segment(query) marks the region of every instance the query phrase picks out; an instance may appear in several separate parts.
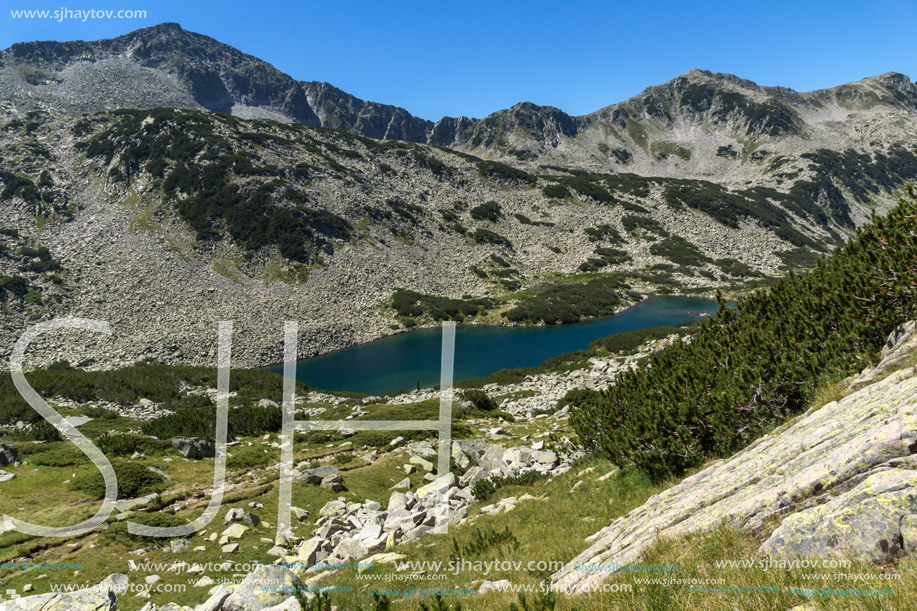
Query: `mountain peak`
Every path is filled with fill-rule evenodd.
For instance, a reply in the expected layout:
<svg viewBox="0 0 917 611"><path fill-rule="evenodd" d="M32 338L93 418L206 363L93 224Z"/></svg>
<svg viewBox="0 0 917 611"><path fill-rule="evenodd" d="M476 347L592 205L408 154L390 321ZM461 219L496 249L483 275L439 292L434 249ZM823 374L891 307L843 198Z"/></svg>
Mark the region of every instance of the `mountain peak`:
<svg viewBox="0 0 917 611"><path fill-rule="evenodd" d="M184 31L180 24L176 22L164 22L153 26L148 29L154 30L155 29L170 31Z"/></svg>
<svg viewBox="0 0 917 611"><path fill-rule="evenodd" d="M184 32L189 32L183 29L179 23L175 22L164 22L155 25L137 29L122 36L129 36L147 33L154 33L167 32L171 33Z"/></svg>
<svg viewBox="0 0 917 611"><path fill-rule="evenodd" d="M675 78L665 85L686 82L695 83L701 82L708 83L712 81L719 83L727 83L744 89L748 89L757 91L761 89L759 85L753 81L739 77L729 73L717 73L702 69L693 69Z"/></svg>
<svg viewBox="0 0 917 611"><path fill-rule="evenodd" d="M896 72L888 72L882 74L866 78L864 81L869 81L881 83L881 84L893 89L906 90L911 90L915 88L915 84L911 82L910 78L906 75Z"/></svg>

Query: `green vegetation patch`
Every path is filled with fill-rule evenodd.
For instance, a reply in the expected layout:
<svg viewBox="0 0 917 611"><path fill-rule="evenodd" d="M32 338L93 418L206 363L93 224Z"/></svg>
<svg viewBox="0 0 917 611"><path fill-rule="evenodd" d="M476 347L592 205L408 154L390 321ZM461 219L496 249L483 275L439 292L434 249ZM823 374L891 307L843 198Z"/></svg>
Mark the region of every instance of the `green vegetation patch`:
<svg viewBox="0 0 917 611"><path fill-rule="evenodd" d="M487 412L492 412L497 410L498 408L497 404L492 397L482 390L476 389L466 389L461 392L462 401L470 401L475 409Z"/></svg>
<svg viewBox="0 0 917 611"><path fill-rule="evenodd" d="M10 295L23 299L29 290L28 280L21 276L16 275L14 276L0 276L0 303L4 303L8 300Z"/></svg>
<svg viewBox="0 0 917 611"><path fill-rule="evenodd" d="M542 191L545 196L549 198L562 199L568 195L568 191L567 187L561 184L551 184L543 187Z"/></svg>
<svg viewBox="0 0 917 611"><path fill-rule="evenodd" d="M595 256L588 259L579 266L579 271L592 272L613 265L619 265L631 260L633 258L625 251L614 248L607 248L599 247L594 250Z"/></svg>
<svg viewBox="0 0 917 611"><path fill-rule="evenodd" d="M536 177L524 171L506 164L494 161L480 161L476 164L479 175L486 178L493 178L533 185L538 181Z"/></svg>
<svg viewBox="0 0 917 611"><path fill-rule="evenodd" d="M809 268L814 267L819 257L819 253L813 251L805 248L796 248L785 251L781 251L775 253L781 260L784 265L780 266L784 269L803 268Z"/></svg>
<svg viewBox="0 0 917 611"><path fill-rule="evenodd" d="M26 377L37 393L48 401L58 397L77 402L107 401L122 405L135 405L144 397L171 411L201 408L216 413L211 398L201 394L189 394L181 390L182 385L210 388L215 388L217 384L216 368L169 366L150 361L144 361L133 366L107 371L87 371L69 366L53 369L37 369L26 373ZM282 396L282 377L271 372L256 370L234 369L230 376L230 391L236 394L230 401L230 405L246 405L255 403L264 398L277 398ZM9 372L0 374L0 426L11 424L17 421L44 423L40 416L24 400L13 385ZM297 393L309 392L306 385L297 382Z"/></svg>
<svg viewBox="0 0 917 611"><path fill-rule="evenodd" d="M684 147L675 143L667 142L653 142L650 146L650 151L657 160L664 160L672 156L676 156L684 160L691 160L691 151Z"/></svg>
<svg viewBox="0 0 917 611"><path fill-rule="evenodd" d="M554 222L540 221L534 221L525 215L519 213L515 213L514 216L519 222L526 225L550 227L554 226Z"/></svg>
<svg viewBox="0 0 917 611"><path fill-rule="evenodd" d="M118 482L118 497L129 499L160 491L164 488L164 482L161 476L139 463L131 462L116 462L112 464ZM101 472L94 471L88 474L73 479L68 485L70 489L82 492L88 495L93 499L100 499L105 497L105 482Z"/></svg>
<svg viewBox="0 0 917 611"><path fill-rule="evenodd" d="M198 437L204 439L216 439L216 424L217 410L213 406L189 408L144 423L141 428L144 435L149 435L164 439L170 439L180 437ZM272 407L244 406L230 409L228 415L228 435L232 439L244 436L254 436L280 432L282 424L282 410Z"/></svg>
<svg viewBox="0 0 917 611"><path fill-rule="evenodd" d="M665 238L670 236L669 232L663 228L661 224L651 217L636 215L627 215L622 218L622 224L625 230L632 235L653 234L660 237Z"/></svg>
<svg viewBox="0 0 917 611"><path fill-rule="evenodd" d="M450 320L461 321L484 313L494 306L494 301L488 298L458 299L429 295L406 289L397 289L392 296L392 306L400 317L425 317L437 321Z"/></svg>
<svg viewBox="0 0 917 611"><path fill-rule="evenodd" d="M509 239L502 235L490 230L482 228L478 228L470 235L473 241L479 244L487 244L506 247L511 250L513 249L512 243Z"/></svg>
<svg viewBox="0 0 917 611"><path fill-rule="evenodd" d="M819 200L817 190L826 186L821 184L803 189L798 182L788 195L772 189L760 187L738 192L730 192L721 185L701 180L666 179L664 194L667 203L676 209L686 206L704 213L722 224L732 228L740 228L740 220L753 219L766 228L773 230L776 235L796 246L816 246L815 242L796 229L791 222L788 213L774 204L775 200L801 218L812 218L822 225L827 224L827 218L822 210L812 202ZM844 199L840 195L836 220L843 225L848 224L842 209L847 208Z"/></svg>
<svg viewBox="0 0 917 611"><path fill-rule="evenodd" d="M149 537L129 533L126 521L112 523L100 533L100 540L110 545L127 544L132 546L161 544L169 540L158 537ZM141 525L159 528L168 528L188 525L187 520L162 511L147 514L141 513L131 516L130 520Z"/></svg>
<svg viewBox="0 0 917 611"><path fill-rule="evenodd" d="M625 241L616 229L607 224L600 224L599 226L585 228L584 232L588 237L590 242L610 241L617 244L625 242Z"/></svg>
<svg viewBox="0 0 917 611"><path fill-rule="evenodd" d="M893 328L917 315L917 293L912 280L917 274L917 196L910 187L906 198L884 218L878 218L829 259L823 259L807 274L786 276L771 288L757 291L732 310L722 303L718 316L704 321L689 343L679 342L649 357L649 367L622 374L611 388L582 397L571 414L571 422L585 446L622 466L633 464L658 478L685 472L713 457L728 457L804 408L823 381L855 373L868 364Z"/></svg>
<svg viewBox="0 0 917 611"><path fill-rule="evenodd" d="M488 201L471 209L470 214L473 219L493 222L497 222L503 215L501 206L496 201Z"/></svg>
<svg viewBox="0 0 917 611"><path fill-rule="evenodd" d="M762 277L761 273L756 271L748 265L733 258L723 258L715 261L715 264L721 269L723 273L733 276L742 277Z"/></svg>
<svg viewBox="0 0 917 611"><path fill-rule="evenodd" d="M412 224L418 224L418 218L425 214L424 209L419 206L404 201L399 198L393 198L386 201L386 205L400 218Z"/></svg>
<svg viewBox="0 0 917 611"><path fill-rule="evenodd" d="M546 478L546 476L535 471L529 471L522 474L503 477L493 477L476 482L473 487L473 491L476 499L482 501L486 500L492 496L501 488L511 486L526 486L531 485L540 480Z"/></svg>
<svg viewBox="0 0 917 611"><path fill-rule="evenodd" d="M7 171L3 171L2 176L4 187L0 194L0 200L8 200L18 196L29 204L34 204L41 201L41 194L32 179L25 175Z"/></svg>
<svg viewBox="0 0 917 611"><path fill-rule="evenodd" d="M650 247L650 252L654 255L666 258L677 264L694 267L699 267L712 260L706 256L694 245L685 239L679 236L672 235L655 244Z"/></svg>
<svg viewBox="0 0 917 611"><path fill-rule="evenodd" d="M613 204L617 201L604 185L600 177L587 173L583 173L572 176L566 176L558 178L559 184L574 191L582 197L592 199L603 204Z"/></svg>
<svg viewBox="0 0 917 611"><path fill-rule="evenodd" d="M582 283L565 283L554 285L543 291L522 299L516 306L501 314L509 321L518 323L545 324L554 324L576 322L584 318L614 314L624 303L630 288L619 275L608 275Z"/></svg>

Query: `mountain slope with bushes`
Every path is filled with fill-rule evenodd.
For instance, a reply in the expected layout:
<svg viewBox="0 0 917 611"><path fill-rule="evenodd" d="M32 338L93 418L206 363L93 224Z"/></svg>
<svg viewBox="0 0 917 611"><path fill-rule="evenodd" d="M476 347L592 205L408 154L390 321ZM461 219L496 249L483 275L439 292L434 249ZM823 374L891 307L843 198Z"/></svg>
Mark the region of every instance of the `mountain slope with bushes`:
<svg viewBox="0 0 917 611"><path fill-rule="evenodd" d="M885 218L877 218L830 258L821 259L811 272L786 276L772 288L759 291L739 303L736 311L722 306L718 315L702 324L688 342L680 341L650 357L647 368L625 374L608 390L580 398L570 421L587 447L622 465L633 464L657 477L678 475L710 458L728 456L801 410L821 385L864 368L892 329L917 314L917 196L910 186L905 199Z"/></svg>

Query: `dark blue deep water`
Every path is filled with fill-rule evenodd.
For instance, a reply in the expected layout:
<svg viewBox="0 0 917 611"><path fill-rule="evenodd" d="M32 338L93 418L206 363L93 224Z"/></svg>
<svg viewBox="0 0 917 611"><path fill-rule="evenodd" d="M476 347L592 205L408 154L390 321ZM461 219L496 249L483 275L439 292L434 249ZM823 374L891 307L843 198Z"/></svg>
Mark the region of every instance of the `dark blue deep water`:
<svg viewBox="0 0 917 611"><path fill-rule="evenodd" d="M454 379L458 381L488 375L500 369L538 365L547 359L563 353L586 348L592 340L618 333L654 326L675 324L697 319L706 314L714 315L718 307L715 301L703 298L675 297L656 297L641 303L617 315L573 324L544 327L511 327L457 326ZM312 387L325 390L348 391L377 395L397 390L413 388L418 381L422 387L439 384L440 377L441 330L436 328L408 332L299 362L297 366L297 379ZM282 364L268 369L282 374Z"/></svg>

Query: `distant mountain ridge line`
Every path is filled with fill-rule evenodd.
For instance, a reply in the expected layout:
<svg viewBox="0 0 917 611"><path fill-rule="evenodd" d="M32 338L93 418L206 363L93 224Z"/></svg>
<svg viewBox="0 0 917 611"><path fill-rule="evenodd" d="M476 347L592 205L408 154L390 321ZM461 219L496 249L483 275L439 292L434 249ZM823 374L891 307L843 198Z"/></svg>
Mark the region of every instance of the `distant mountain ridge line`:
<svg viewBox="0 0 917 611"><path fill-rule="evenodd" d="M661 100L670 103L685 100L685 89L712 81L727 90L741 89L748 95L767 99L763 106L757 100L753 111L793 115L783 104L812 105L847 88L859 89L878 84L888 89L894 102L917 110L917 89L907 76L892 72L832 88L802 93L781 86L762 86L736 76L695 69L662 85L651 86L638 95L585 115L571 116L558 108L522 102L479 119L467 117L444 117L435 122L412 115L405 108L363 100L325 82L297 80L266 62L207 36L182 29L178 23L163 23L110 39L66 42L46 41L16 43L0 53L0 64L33 65L40 70L49 69L62 70L71 66L104 60L133 59L145 68L161 70L185 83L195 103L204 109L232 114L255 108L304 124L347 129L376 139L392 139L472 149L510 139L518 132L555 148L563 139L573 139L597 123L639 120L641 114L654 119L673 120L673 111L657 104ZM708 111L700 104L688 108L694 112ZM727 100L729 110L743 101ZM739 95L728 91L722 95Z"/></svg>

